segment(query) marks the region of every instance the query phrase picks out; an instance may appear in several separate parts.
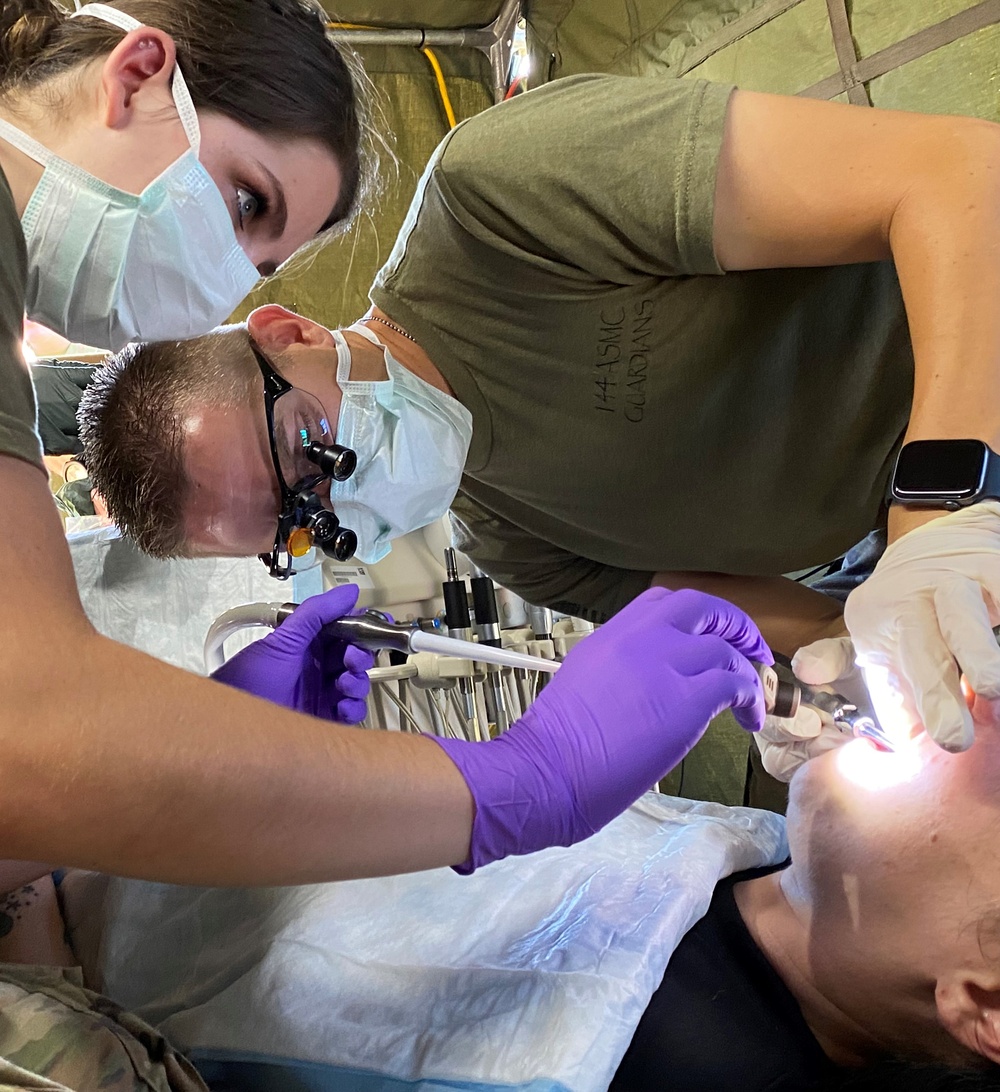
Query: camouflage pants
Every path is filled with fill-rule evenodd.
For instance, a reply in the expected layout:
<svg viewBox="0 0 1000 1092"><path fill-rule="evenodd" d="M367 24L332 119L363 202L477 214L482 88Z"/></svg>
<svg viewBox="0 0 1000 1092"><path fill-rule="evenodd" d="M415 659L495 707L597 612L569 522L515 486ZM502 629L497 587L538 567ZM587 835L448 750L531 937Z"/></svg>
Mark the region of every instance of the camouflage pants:
<svg viewBox="0 0 1000 1092"><path fill-rule="evenodd" d="M188 1061L176 1053L155 1030L101 996L83 988L80 970L0 964L0 1092L11 1090L34 1090L46 1092L207 1092L206 1086Z"/></svg>

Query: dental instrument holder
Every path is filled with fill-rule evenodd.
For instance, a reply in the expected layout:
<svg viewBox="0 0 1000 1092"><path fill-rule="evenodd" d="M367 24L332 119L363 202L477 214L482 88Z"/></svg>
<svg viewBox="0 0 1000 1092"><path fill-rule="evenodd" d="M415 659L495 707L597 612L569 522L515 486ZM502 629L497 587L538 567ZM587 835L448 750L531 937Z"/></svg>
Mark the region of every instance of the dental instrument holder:
<svg viewBox="0 0 1000 1092"><path fill-rule="evenodd" d="M441 654L450 652L458 658L477 659L475 652L479 646L450 638L429 635L419 628L391 622L381 612L369 610L360 615L344 617L325 626L328 632L352 644L370 651L389 650L410 654L429 651ZM762 682L766 710L769 714L786 718L795 717L803 690L799 683L778 675L776 669L755 661L753 665ZM539 671L554 672L560 667L558 663L509 651L486 642L480 642L486 655L483 662L500 663L502 658L512 667ZM280 626L297 609L297 604L289 603L281 606L276 613L276 625ZM857 710L838 696L822 694L823 698L834 697L844 710Z"/></svg>

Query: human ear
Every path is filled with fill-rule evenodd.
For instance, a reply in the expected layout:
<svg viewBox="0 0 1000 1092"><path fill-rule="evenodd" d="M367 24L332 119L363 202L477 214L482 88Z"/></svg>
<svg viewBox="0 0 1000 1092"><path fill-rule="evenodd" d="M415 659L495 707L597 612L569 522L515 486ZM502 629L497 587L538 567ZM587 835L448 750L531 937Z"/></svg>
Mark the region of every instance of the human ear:
<svg viewBox="0 0 1000 1092"><path fill-rule="evenodd" d="M268 304L254 310L247 319L247 327L253 341L264 351L278 352L293 345L302 345L310 347L333 345L333 339L327 329L276 304Z"/></svg>
<svg viewBox="0 0 1000 1092"><path fill-rule="evenodd" d="M156 28L145 26L129 32L103 63L101 75L101 85L105 96L104 119L109 128L122 129L134 113L133 100L135 93L144 87L158 87L170 96L171 82L176 63L176 48L172 38L164 32Z"/></svg>
<svg viewBox="0 0 1000 1092"><path fill-rule="evenodd" d="M996 1064L1000 1064L1000 978L992 972L958 974L952 979L938 982L935 995L938 1014L943 1026L962 1046Z"/></svg>

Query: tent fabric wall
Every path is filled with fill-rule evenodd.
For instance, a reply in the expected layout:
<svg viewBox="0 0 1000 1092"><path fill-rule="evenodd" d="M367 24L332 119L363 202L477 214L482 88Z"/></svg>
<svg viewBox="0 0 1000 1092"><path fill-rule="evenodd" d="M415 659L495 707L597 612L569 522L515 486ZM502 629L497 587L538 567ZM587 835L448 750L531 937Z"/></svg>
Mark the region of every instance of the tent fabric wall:
<svg viewBox="0 0 1000 1092"><path fill-rule="evenodd" d="M799 95L842 71L832 27L838 13L860 66L884 49L948 20L967 18L987 24L867 82L864 89L871 104L882 108L966 114L1000 121L1000 4L994 0L730 0L536 0L529 6L529 42L536 82L594 70L634 76L673 76L733 82L745 89ZM847 93L821 95L847 101Z"/></svg>

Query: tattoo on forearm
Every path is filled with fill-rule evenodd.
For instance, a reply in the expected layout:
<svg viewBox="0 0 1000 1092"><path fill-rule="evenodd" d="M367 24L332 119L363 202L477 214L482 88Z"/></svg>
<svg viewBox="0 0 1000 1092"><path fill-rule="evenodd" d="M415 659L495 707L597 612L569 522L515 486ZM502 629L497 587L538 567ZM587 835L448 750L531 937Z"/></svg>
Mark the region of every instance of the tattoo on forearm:
<svg viewBox="0 0 1000 1092"><path fill-rule="evenodd" d="M34 884L29 884L19 889L9 893L0 900L0 939L9 935L26 910L39 898Z"/></svg>

